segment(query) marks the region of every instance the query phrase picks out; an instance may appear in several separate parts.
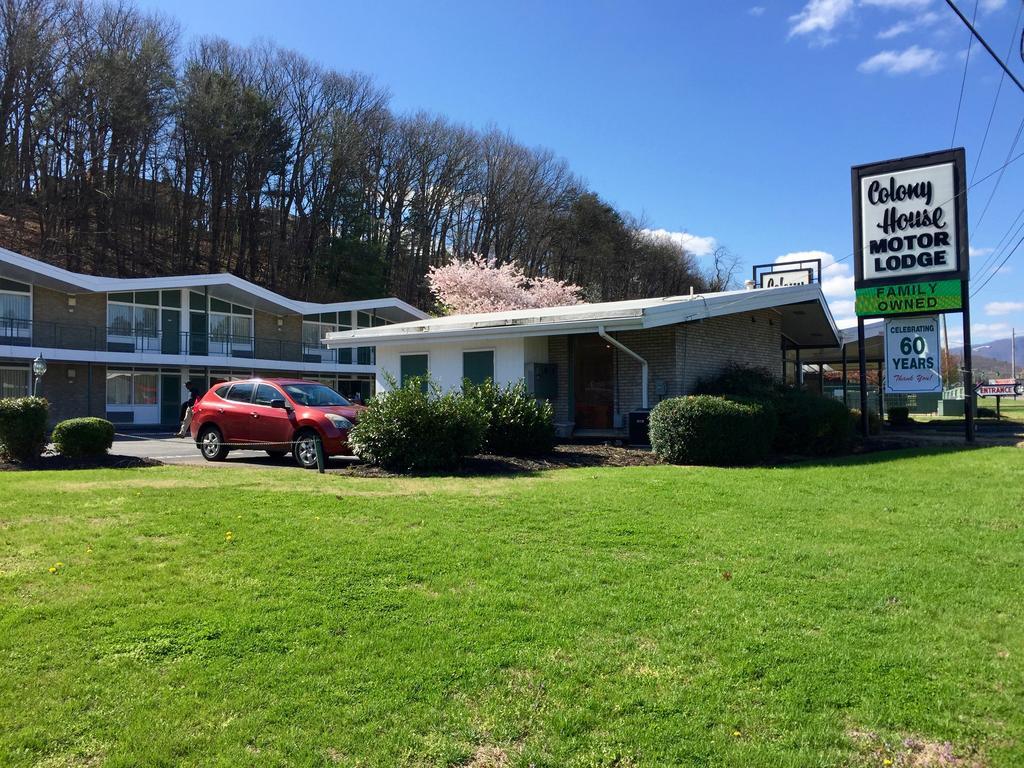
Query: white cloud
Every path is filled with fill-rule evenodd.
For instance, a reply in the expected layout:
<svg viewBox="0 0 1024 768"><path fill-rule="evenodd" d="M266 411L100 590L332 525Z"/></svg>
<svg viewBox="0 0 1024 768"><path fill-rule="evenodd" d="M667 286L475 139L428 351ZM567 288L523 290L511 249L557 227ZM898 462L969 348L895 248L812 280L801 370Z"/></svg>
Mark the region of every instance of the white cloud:
<svg viewBox="0 0 1024 768"><path fill-rule="evenodd" d="M922 8L930 4L931 0L860 0L860 5L880 7L879 8L904 10L907 9L917 9Z"/></svg>
<svg viewBox="0 0 1024 768"><path fill-rule="evenodd" d="M862 62L858 67L861 72L868 73L884 72L889 75L899 75L911 73L930 74L938 71L941 67L941 53L929 48L922 48L913 45L903 51L883 51Z"/></svg>
<svg viewBox="0 0 1024 768"><path fill-rule="evenodd" d="M827 42L827 36L843 18L849 14L853 7L853 0L809 0L801 12L790 17L791 26L789 36L794 36L816 34L826 36L822 42Z"/></svg>
<svg viewBox="0 0 1024 768"><path fill-rule="evenodd" d="M798 252L791 252L777 258L775 263L788 263L821 259L821 287L838 324L847 322L854 309L854 279L850 261L838 262L831 253L817 250Z"/></svg>
<svg viewBox="0 0 1024 768"><path fill-rule="evenodd" d="M1024 312L1024 302L1000 301L990 302L985 305L985 311L988 316L1001 316L1010 314L1016 312Z"/></svg>
<svg viewBox="0 0 1024 768"><path fill-rule="evenodd" d="M981 10L986 13L990 13L1002 9L1006 4L1006 0L981 0L980 5Z"/></svg>
<svg viewBox="0 0 1024 768"><path fill-rule="evenodd" d="M877 39L889 39L896 37L912 30L913 28L912 23L905 21L901 21L884 30L877 35Z"/></svg>
<svg viewBox="0 0 1024 768"><path fill-rule="evenodd" d="M978 349L974 343L975 339L979 341L987 341L1007 335L1008 335L1011 329L1009 325L1005 323L994 323L990 324L984 323L971 323L972 341L972 349Z"/></svg>
<svg viewBox="0 0 1024 768"><path fill-rule="evenodd" d="M656 239L666 239L680 246L690 254L698 257L710 255L719 246L715 237L702 237L683 231L672 231L664 229L641 229L641 233Z"/></svg>
<svg viewBox="0 0 1024 768"><path fill-rule="evenodd" d="M995 248L987 247L977 247L969 246L969 255L971 259L985 257L993 252Z"/></svg>
<svg viewBox="0 0 1024 768"><path fill-rule="evenodd" d="M748 13L753 16L757 17L762 16L765 12L765 7L761 6L754 6L748 9Z"/></svg>

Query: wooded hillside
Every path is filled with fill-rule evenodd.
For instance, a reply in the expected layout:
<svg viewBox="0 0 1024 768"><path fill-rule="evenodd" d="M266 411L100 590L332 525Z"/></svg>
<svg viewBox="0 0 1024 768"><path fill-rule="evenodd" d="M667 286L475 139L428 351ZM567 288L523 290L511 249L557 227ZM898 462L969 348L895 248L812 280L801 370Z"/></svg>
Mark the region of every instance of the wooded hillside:
<svg viewBox="0 0 1024 768"><path fill-rule="evenodd" d="M589 299L611 300L716 288L729 279L731 259L720 253L715 274L701 274L694 259L675 244L643 236L637 223L601 200L550 150L526 147L498 129L479 131L430 114L399 115L390 110L388 94L366 75L331 71L295 53L265 44L239 48L217 38L185 43L173 21L141 12L130 5L91 5L68 0L0 0L0 244L74 270L116 276L228 271L291 296L313 300L358 298L391 294L426 307L430 302L423 279L428 267L474 251L504 263L516 260L529 276L545 275L584 286Z"/></svg>

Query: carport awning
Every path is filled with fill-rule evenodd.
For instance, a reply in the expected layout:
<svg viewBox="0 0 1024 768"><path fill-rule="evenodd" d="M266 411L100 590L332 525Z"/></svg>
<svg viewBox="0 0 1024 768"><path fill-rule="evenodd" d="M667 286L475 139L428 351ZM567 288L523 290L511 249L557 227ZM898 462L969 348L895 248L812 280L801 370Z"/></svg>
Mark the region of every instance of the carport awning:
<svg viewBox="0 0 1024 768"><path fill-rule="evenodd" d="M801 350L801 362L807 364L825 364L836 365L842 362L844 348L847 364L855 364L859 359L859 349L857 327L840 329L841 345L829 348ZM884 359L884 323L880 321L874 321L865 324L865 345L866 359L871 362L876 362Z"/></svg>

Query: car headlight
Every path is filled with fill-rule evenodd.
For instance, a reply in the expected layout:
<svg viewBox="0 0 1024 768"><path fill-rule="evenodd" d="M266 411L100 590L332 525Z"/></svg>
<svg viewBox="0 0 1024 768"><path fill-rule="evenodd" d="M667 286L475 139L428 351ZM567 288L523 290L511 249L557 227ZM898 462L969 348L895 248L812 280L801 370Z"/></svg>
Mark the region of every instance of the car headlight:
<svg viewBox="0 0 1024 768"><path fill-rule="evenodd" d="M345 417L337 414L326 414L327 419L337 428L340 430L350 430L354 426L352 421Z"/></svg>

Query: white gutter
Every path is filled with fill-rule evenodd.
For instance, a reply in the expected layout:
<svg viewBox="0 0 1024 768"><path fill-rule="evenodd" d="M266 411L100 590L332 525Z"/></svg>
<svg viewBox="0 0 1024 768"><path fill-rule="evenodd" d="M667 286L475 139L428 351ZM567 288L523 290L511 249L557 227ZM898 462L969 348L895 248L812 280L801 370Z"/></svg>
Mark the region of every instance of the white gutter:
<svg viewBox="0 0 1024 768"><path fill-rule="evenodd" d="M597 332L599 336L617 348L640 362L642 368L641 397L643 410L648 410L649 406L648 393L648 364L645 359L606 333L604 325L597 326Z"/></svg>

